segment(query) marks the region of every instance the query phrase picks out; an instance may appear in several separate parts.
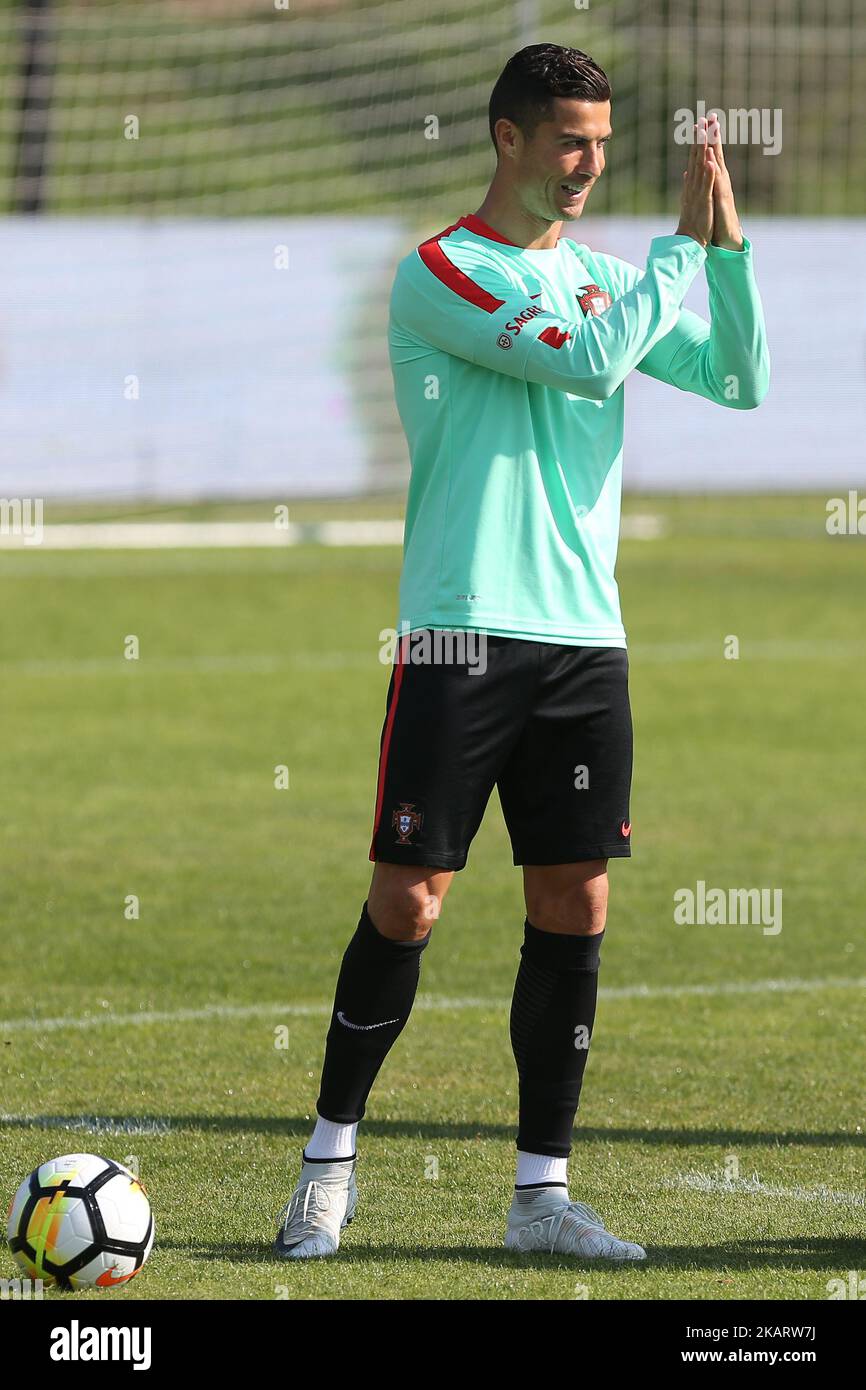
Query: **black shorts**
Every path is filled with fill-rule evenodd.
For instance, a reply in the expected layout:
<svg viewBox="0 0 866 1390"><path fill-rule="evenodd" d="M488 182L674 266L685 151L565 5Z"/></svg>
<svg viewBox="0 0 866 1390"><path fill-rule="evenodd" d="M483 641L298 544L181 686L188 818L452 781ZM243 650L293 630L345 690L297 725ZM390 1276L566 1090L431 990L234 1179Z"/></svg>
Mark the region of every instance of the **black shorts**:
<svg viewBox="0 0 866 1390"><path fill-rule="evenodd" d="M632 725L628 692L628 658L625 649L554 644L472 633L463 652L454 634L427 633L430 640L442 640L439 661L417 661L416 633L404 638L391 677L381 744L371 860L461 870L495 784L498 790L516 864L554 864L631 855L629 798L632 766ZM452 661L444 659L449 636L453 638Z"/></svg>

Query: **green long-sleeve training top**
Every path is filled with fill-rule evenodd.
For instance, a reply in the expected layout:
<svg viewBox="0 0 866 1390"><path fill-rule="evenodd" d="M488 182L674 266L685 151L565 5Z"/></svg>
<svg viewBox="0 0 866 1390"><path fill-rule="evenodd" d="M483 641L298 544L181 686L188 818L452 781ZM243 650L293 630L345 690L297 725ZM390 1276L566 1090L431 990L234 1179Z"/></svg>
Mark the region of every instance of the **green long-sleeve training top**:
<svg viewBox="0 0 866 1390"><path fill-rule="evenodd" d="M769 384L769 356L749 240L739 252L708 246L678 234L653 239L644 270L561 237L552 250L529 250L508 242L476 217L470 215L414 250L398 266L390 306L389 346L397 404L412 456L398 622L403 632L425 627L485 630L491 634L578 645L625 647L615 571L620 515L625 377L634 369L733 409L752 409L761 402ZM681 306L685 292L703 265L709 284L710 323Z"/></svg>

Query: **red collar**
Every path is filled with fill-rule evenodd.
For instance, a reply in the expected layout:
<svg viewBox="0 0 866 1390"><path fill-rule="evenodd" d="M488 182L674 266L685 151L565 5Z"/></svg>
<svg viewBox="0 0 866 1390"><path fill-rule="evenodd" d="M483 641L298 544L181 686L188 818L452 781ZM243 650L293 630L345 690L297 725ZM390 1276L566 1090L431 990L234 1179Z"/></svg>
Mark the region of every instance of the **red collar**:
<svg viewBox="0 0 866 1390"><path fill-rule="evenodd" d="M465 227L475 234L498 243L514 246L518 246L518 244L501 235L474 214L462 216L456 225Z"/></svg>

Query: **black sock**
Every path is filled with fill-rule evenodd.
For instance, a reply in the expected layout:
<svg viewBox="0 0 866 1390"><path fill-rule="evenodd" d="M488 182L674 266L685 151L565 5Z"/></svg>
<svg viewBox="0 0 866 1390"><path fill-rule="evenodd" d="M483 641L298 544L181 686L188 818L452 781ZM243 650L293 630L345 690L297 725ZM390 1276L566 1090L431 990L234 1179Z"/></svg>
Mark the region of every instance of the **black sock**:
<svg viewBox="0 0 866 1390"><path fill-rule="evenodd" d="M368 1094L387 1054L407 1022L415 997L420 971L420 957L429 940L430 932L418 942L396 942L381 935L371 921L365 903L358 926L345 952L338 979L325 1056L317 1112L334 1123L354 1123L363 1117Z"/></svg>
<svg viewBox="0 0 866 1390"><path fill-rule="evenodd" d="M600 944L604 932L589 936L542 932L527 921L510 1017L511 1040L519 1076L519 1129L516 1146L522 1151L560 1157L568 1157L596 1007Z"/></svg>

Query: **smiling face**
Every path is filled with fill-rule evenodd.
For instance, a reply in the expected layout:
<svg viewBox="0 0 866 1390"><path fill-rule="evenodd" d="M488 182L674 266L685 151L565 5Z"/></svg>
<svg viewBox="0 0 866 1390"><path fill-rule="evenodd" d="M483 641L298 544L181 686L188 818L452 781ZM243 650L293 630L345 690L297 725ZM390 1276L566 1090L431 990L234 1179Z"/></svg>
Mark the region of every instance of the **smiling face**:
<svg viewBox="0 0 866 1390"><path fill-rule="evenodd" d="M538 124L527 137L514 123L504 118L496 124L501 168L507 174L511 193L531 217L545 222L574 221L581 215L592 188L604 169L606 146L612 135L610 101L589 101L559 97L553 99L551 117Z"/></svg>

